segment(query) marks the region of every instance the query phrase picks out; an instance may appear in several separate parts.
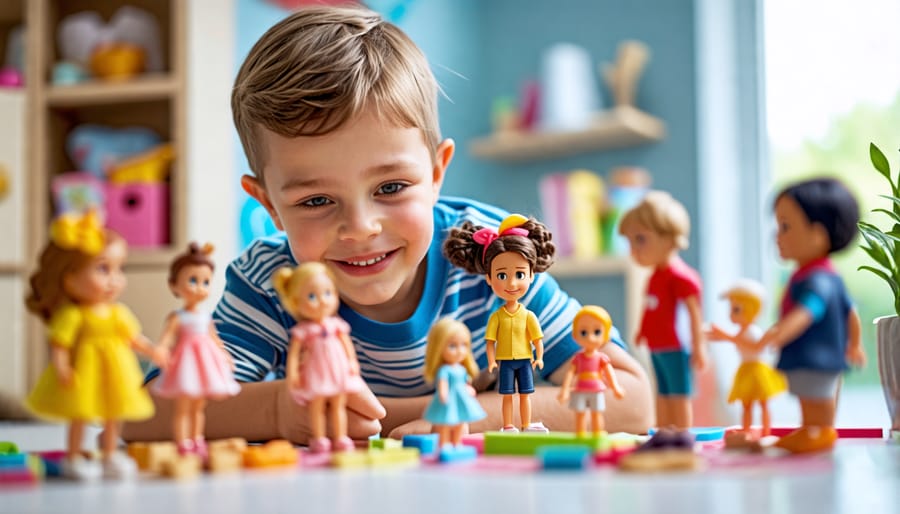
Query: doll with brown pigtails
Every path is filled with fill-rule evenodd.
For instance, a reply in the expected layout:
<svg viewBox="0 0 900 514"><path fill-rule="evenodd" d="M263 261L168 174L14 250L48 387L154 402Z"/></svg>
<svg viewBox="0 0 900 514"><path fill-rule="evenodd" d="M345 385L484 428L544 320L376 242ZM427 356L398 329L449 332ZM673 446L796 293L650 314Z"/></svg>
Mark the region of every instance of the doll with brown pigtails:
<svg viewBox="0 0 900 514"><path fill-rule="evenodd" d="M520 428L527 432L549 432L541 422L530 422L532 417L530 395L534 392L533 369L543 368L543 333L536 315L518 302L527 292L534 279L534 274L546 271L553 263L555 248L551 241L552 235L541 222L518 214L511 214L503 220L497 229L481 227L468 222L452 229L444 243L443 252L451 263L471 273L483 274L493 291L505 303L489 317L485 334L488 371L499 368L498 392L502 395L502 431L519 432L513 421L513 396L518 391L519 399Z"/></svg>
<svg viewBox="0 0 900 514"><path fill-rule="evenodd" d="M127 255L127 245L122 237L102 227L93 211L82 216L64 215L54 221L50 229L51 240L41 252L38 270L30 277L30 291L26 298L26 307L46 324L51 351L51 362L26 400L26 405L38 416L69 422L67 456L62 465L62 475L73 479L126 478L136 474L135 462L116 449L121 420L144 420L154 414L153 402L142 386L142 373L133 349L150 357L159 365L165 364L165 352L152 346L142 334L138 321L129 309L117 301L126 284L123 268ZM101 439L102 467L84 457L81 446L85 423L101 421L105 429Z"/></svg>
<svg viewBox="0 0 900 514"><path fill-rule="evenodd" d="M180 455L197 454L202 460L207 457L207 448L205 440L205 407L208 398L220 399L238 394L240 387L233 377L233 362L219 337L209 314L199 305L208 297L210 283L214 270L214 264L211 258L213 247L210 243L202 247L193 241L184 252L175 257L170 267L168 283L173 295L183 301L183 307L168 316L159 345L171 351L167 365L153 386L154 392L159 396L176 400L173 422L173 434Z"/></svg>

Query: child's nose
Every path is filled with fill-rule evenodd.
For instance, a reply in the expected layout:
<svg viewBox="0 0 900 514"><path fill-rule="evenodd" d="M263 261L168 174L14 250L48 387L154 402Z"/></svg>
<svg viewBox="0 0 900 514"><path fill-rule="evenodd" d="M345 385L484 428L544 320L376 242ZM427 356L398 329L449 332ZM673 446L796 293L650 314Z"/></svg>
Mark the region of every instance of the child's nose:
<svg viewBox="0 0 900 514"><path fill-rule="evenodd" d="M377 209L367 205L347 206L339 232L340 238L351 240L361 240L368 239L377 235L381 232L382 226Z"/></svg>

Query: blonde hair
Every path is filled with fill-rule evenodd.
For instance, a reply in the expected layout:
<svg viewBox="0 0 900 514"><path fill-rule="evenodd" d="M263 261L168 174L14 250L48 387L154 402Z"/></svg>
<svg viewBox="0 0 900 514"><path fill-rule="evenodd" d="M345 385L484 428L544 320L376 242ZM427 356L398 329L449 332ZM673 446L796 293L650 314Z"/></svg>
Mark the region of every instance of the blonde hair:
<svg viewBox="0 0 900 514"><path fill-rule="evenodd" d="M595 319L603 325L605 340L609 342L612 323L611 317L606 309L602 307L594 305L584 305L576 314L572 323L572 329L574 333L575 328L580 320L585 317L590 317Z"/></svg>
<svg viewBox="0 0 900 514"><path fill-rule="evenodd" d="M467 345L468 351L462 363L469 375L475 377L479 370L471 351L471 333L465 324L457 320L449 318L443 318L434 325L428 333L423 374L426 383L433 383L438 369L443 363L442 354L451 336L455 334L462 334Z"/></svg>
<svg viewBox="0 0 900 514"><path fill-rule="evenodd" d="M400 127L421 129L433 160L440 140L437 106L438 86L423 53L405 33L372 11L359 7L312 6L300 9L272 27L256 42L240 68L233 87L231 102L234 121L250 166L257 178L261 181L266 157L259 132L260 126L284 137L323 135L336 130L368 108L374 109L379 118L384 118Z"/></svg>
<svg viewBox="0 0 900 514"><path fill-rule="evenodd" d="M298 287L306 283L312 276L324 275L334 283L334 278L332 274L324 264L312 261L303 263L293 268L289 267L285 267L277 269L272 277L273 286L278 295L283 307L292 315L296 317L297 313L297 309L291 293Z"/></svg>
<svg viewBox="0 0 900 514"><path fill-rule="evenodd" d="M626 235L634 229L636 225L641 225L661 235L672 237L677 248L683 250L689 247L690 219L685 207L668 193L663 191L654 190L647 193L639 204L625 213L620 221L619 234Z"/></svg>
<svg viewBox="0 0 900 514"><path fill-rule="evenodd" d="M754 280L746 279L742 279L737 282L731 287L722 293L721 297L735 303L740 303L747 311L751 319L755 319L762 309L765 297L765 290L762 284Z"/></svg>

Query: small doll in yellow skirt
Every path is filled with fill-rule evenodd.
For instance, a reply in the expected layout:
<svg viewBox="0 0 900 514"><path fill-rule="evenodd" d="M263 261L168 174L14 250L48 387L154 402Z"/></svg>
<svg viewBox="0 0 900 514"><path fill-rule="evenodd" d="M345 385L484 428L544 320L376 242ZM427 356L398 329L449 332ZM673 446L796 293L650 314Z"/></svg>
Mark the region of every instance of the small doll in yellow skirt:
<svg viewBox="0 0 900 514"><path fill-rule="evenodd" d="M771 431L771 423L767 400L787 390L784 376L764 361L764 346L760 345L759 341L763 333L762 329L753 323L760 313L764 296L763 286L755 281L745 279L738 282L721 295L730 301L730 320L740 328L736 334L731 335L715 324L711 324L707 333L707 337L709 341L722 340L734 343L741 357L741 363L735 375L728 402L741 401L743 408L742 426L745 433L749 434L753 417L752 410L754 402L760 405L762 421L762 436L769 436Z"/></svg>
<svg viewBox="0 0 900 514"><path fill-rule="evenodd" d="M154 348L142 334L137 320L129 309L116 301L126 285L123 267L127 254L127 244L121 236L102 228L94 212L82 216L64 215L54 221L50 229L51 240L41 253L38 270L30 277L30 290L26 300L27 309L46 322L51 349L50 363L26 401L27 406L40 417L69 421L67 457L63 464L63 475L82 480L101 477L126 478L136 472L135 462L116 449L120 421L147 419L155 413L152 401L142 386L142 373L133 349L151 357L159 366L164 364L165 352ZM85 425L89 422L102 422L104 426L101 445L103 459L102 466L83 457L81 445Z"/></svg>

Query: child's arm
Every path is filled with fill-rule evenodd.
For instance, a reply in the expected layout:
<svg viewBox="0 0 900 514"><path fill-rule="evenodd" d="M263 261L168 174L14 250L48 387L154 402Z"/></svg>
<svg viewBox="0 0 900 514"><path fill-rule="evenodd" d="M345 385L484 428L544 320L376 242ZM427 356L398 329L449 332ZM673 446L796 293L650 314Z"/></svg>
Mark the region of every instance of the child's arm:
<svg viewBox="0 0 900 514"><path fill-rule="evenodd" d="M859 315L855 308L852 308L848 315L848 344L846 356L847 361L852 365L859 367L864 367L866 360L866 356L862 345L861 336L861 323Z"/></svg>
<svg viewBox="0 0 900 514"><path fill-rule="evenodd" d="M543 341L542 339L535 339L533 343L535 355L535 359L532 363L532 368L543 369L544 365L543 356L544 352Z"/></svg>
<svg viewBox="0 0 900 514"><path fill-rule="evenodd" d="M692 352L691 357L692 365L699 371L705 369L707 361L706 348L703 329L702 314L699 297L695 295L685 298L685 303L689 312L692 335Z"/></svg>
<svg viewBox="0 0 900 514"><path fill-rule="evenodd" d="M575 374L575 366L570 362L565 366L566 371L557 396L558 401L562 404L566 404L570 398L571 382Z"/></svg>
<svg viewBox="0 0 900 514"><path fill-rule="evenodd" d="M223 400L209 402L206 412L206 435L209 440L233 437L242 437L250 441L265 441L273 439L284 438L299 444L306 444L311 431L306 407L298 406L289 393L284 380L242 383L240 394ZM348 435L355 439L364 439L381 431L380 419L385 415L384 409L368 388L361 392L347 397L348 425ZM171 440L172 434L173 401L153 396L157 408L155 417L143 422L125 423L121 436L128 441L152 441Z"/></svg>
<svg viewBox="0 0 900 514"><path fill-rule="evenodd" d="M778 322L765 332L759 343L762 346L771 345L779 349L793 341L809 328L813 321L813 314L807 309L798 305L792 309Z"/></svg>
<svg viewBox="0 0 900 514"><path fill-rule="evenodd" d="M286 381L289 387L298 388L301 386L300 381L300 374L299 370L300 362L300 354L302 343L296 338L292 337L290 343L286 358L285 371Z"/></svg>

